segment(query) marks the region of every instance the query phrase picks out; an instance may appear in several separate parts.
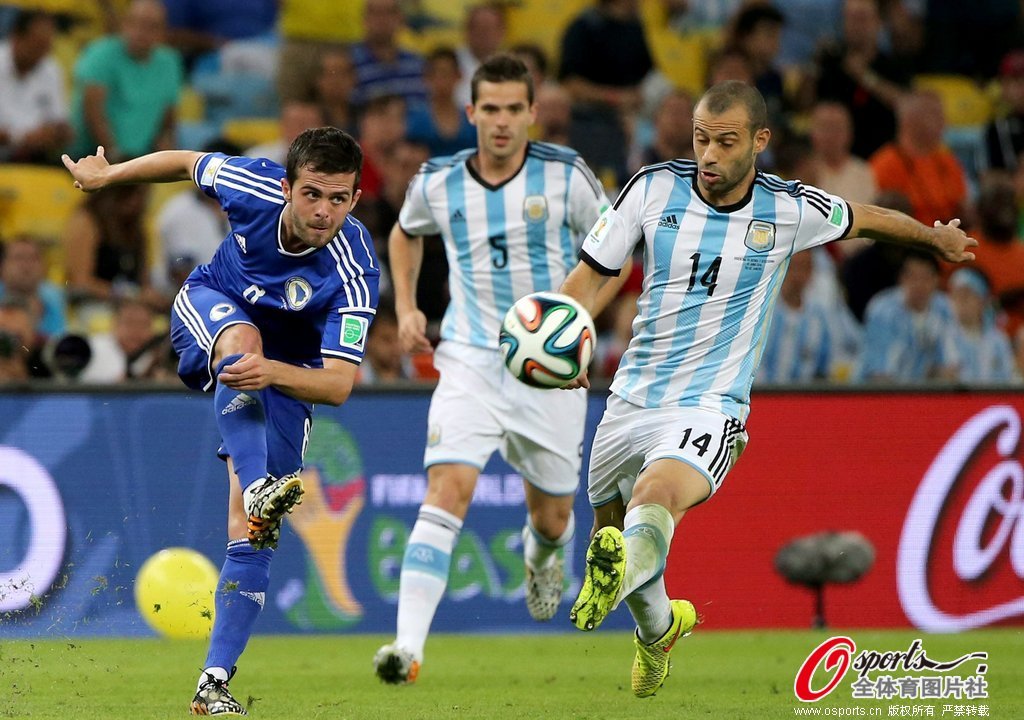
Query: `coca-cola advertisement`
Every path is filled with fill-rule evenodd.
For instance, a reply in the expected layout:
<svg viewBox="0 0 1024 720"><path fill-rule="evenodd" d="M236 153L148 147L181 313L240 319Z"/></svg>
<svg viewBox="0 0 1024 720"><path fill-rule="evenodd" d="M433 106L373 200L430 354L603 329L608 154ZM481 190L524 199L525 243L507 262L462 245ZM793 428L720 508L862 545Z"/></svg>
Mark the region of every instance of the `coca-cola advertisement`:
<svg viewBox="0 0 1024 720"><path fill-rule="evenodd" d="M788 581L775 568L776 553L793 539L827 531L860 533L874 548L874 562L861 578L850 583L824 585L823 620L832 627L914 627L933 632L950 632L991 625L1024 625L1024 470L1022 466L1021 431L1024 397L994 393L894 394L845 395L787 394L755 396L748 426L751 441L721 489L709 502L690 511L677 528L666 578L672 595L692 598L708 627L808 627L816 620L815 591Z"/></svg>

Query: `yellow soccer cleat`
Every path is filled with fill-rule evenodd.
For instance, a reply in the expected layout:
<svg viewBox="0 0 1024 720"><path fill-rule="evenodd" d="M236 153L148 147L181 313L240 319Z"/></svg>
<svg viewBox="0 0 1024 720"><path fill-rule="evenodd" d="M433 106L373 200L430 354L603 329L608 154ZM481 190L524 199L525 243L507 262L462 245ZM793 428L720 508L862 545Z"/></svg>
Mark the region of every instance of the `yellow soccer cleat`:
<svg viewBox="0 0 1024 720"><path fill-rule="evenodd" d="M587 551L585 575L581 590L570 612L570 619L579 630L588 631L596 629L619 602L619 594L622 587L626 562L625 545L622 532L614 526L601 527L595 534Z"/></svg>
<svg viewBox="0 0 1024 720"><path fill-rule="evenodd" d="M673 622L665 634L653 643L649 644L643 643L637 635L633 636L636 652L632 668L632 688L634 695L641 698L653 696L662 686L670 671L670 654L679 639L690 634L697 621L695 607L687 600L671 600Z"/></svg>

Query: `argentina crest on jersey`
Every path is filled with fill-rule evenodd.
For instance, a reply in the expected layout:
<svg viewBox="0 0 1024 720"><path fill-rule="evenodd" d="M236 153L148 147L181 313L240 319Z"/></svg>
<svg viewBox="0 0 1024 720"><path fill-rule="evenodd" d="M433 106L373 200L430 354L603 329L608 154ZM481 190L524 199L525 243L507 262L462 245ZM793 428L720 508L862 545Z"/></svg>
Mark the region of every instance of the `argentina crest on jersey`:
<svg viewBox="0 0 1024 720"><path fill-rule="evenodd" d="M756 220L752 220L748 226L744 241L745 246L755 252L767 252L773 249L775 245L776 227L774 223L765 221Z"/></svg>
<svg viewBox="0 0 1024 720"><path fill-rule="evenodd" d="M288 279L285 285L285 295L288 308L292 310L301 310L309 301L312 295L312 289L308 281L301 277L296 276Z"/></svg>
<svg viewBox="0 0 1024 720"><path fill-rule="evenodd" d="M548 206L546 197L542 195L529 195L524 198L523 211L524 221L533 223L546 221L548 217Z"/></svg>

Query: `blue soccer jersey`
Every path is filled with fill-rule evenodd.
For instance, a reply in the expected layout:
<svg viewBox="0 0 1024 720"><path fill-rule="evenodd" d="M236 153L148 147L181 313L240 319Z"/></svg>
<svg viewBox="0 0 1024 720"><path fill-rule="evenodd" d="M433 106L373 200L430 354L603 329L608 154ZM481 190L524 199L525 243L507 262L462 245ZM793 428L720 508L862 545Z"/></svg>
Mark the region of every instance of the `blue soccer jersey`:
<svg viewBox="0 0 1024 720"><path fill-rule="evenodd" d="M358 364L362 360L366 335L378 302L379 265L369 233L359 221L349 215L337 236L324 248L292 253L282 247L284 198L281 181L285 176L285 168L268 160L209 153L201 156L193 171L193 180L204 193L218 200L228 216L231 230L209 263L196 268L185 283L210 287L231 299L261 332L266 357L319 368L324 357L341 358Z"/></svg>

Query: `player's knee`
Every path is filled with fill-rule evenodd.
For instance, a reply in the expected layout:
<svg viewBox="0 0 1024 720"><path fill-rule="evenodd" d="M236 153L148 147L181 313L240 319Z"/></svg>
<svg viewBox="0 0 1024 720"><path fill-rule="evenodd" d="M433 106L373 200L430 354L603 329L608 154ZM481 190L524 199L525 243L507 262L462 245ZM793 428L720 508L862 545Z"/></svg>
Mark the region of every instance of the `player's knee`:
<svg viewBox="0 0 1024 720"><path fill-rule="evenodd" d="M546 505L529 509L531 523L536 531L545 538L554 539L559 537L566 531L572 511L571 506L555 506Z"/></svg>
<svg viewBox="0 0 1024 720"><path fill-rule="evenodd" d="M214 350L214 364L215 368L226 356L241 355L248 353L262 353L262 340L259 332L254 326L246 324L236 324L225 329L218 338Z"/></svg>
<svg viewBox="0 0 1024 720"><path fill-rule="evenodd" d="M439 507L460 517L464 517L474 491L477 477L479 473L477 469L467 466L454 464L432 465L428 471L428 487L425 503Z"/></svg>

